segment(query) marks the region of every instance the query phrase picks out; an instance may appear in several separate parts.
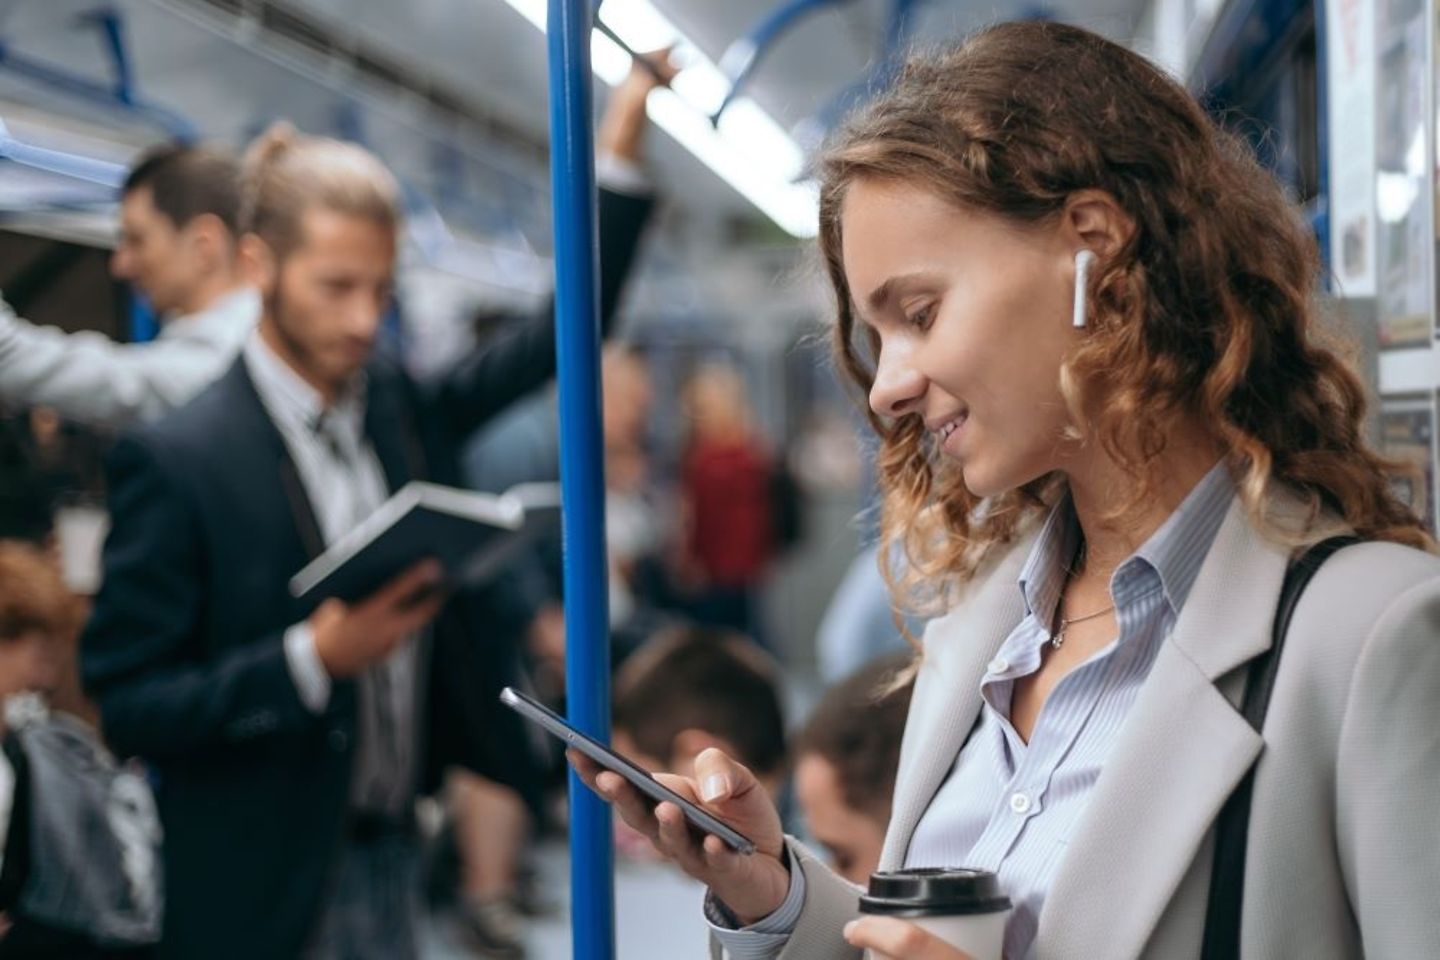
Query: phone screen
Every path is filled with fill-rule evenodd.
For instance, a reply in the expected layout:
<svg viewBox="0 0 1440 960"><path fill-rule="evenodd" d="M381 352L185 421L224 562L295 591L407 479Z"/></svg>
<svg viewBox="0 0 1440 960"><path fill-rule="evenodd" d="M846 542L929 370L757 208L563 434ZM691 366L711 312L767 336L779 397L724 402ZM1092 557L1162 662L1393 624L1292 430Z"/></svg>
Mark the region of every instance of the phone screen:
<svg viewBox="0 0 1440 960"><path fill-rule="evenodd" d="M653 801L672 803L679 807L689 822L702 831L716 836L740 853L748 855L755 852L755 844L723 821L666 787L638 765L573 727L562 717L521 692L506 686L499 695L502 703L534 722L569 746L575 748L604 768L620 775Z"/></svg>

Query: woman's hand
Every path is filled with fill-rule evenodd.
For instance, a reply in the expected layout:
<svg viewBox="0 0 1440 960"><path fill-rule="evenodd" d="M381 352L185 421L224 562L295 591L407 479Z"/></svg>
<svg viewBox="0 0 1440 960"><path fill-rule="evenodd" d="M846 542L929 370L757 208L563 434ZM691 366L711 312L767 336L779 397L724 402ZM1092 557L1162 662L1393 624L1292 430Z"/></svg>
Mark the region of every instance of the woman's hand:
<svg viewBox="0 0 1440 960"><path fill-rule="evenodd" d="M584 783L614 806L624 822L648 838L657 851L702 883L747 926L778 910L789 890L789 873L781 859L784 849L783 834L776 808L751 772L713 747L696 757L694 779L661 773L654 776L660 783L730 824L756 844L756 852L749 856L737 853L716 836L702 836L688 824L680 808L672 803L654 804L618 774L605 770L574 750L567 752L568 759Z"/></svg>
<svg viewBox="0 0 1440 960"><path fill-rule="evenodd" d="M916 925L892 917L868 916L847 924L844 930L844 937L852 946L870 950L874 960L973 960L970 955L944 942Z"/></svg>

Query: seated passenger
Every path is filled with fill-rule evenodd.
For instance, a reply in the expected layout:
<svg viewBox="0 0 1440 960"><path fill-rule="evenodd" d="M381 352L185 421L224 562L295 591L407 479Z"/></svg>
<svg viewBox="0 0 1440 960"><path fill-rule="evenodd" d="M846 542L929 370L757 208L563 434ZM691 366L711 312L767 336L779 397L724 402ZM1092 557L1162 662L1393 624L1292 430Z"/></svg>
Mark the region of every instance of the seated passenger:
<svg viewBox="0 0 1440 960"><path fill-rule="evenodd" d="M793 748L793 786L809 835L828 851L837 874L855 883L865 883L878 864L889 819L902 737L913 686L908 681L896 689L896 677L914 660L914 653L902 652L872 661L826 692L796 739Z"/></svg>
<svg viewBox="0 0 1440 960"><path fill-rule="evenodd" d="M57 568L40 549L15 541L0 541L0 771L0 959L142 958L159 936L162 886L158 868L159 832L153 802L140 770L120 768L99 739L94 708L80 696L76 664L76 639L84 603L64 587Z"/></svg>
<svg viewBox="0 0 1440 960"><path fill-rule="evenodd" d="M637 650L620 668L614 682L614 742L617 750L648 769L672 771L685 776L693 775L696 759L708 749L718 749L748 766L771 797L777 797L785 771L786 743L777 664L743 635L706 627L685 627L660 635Z"/></svg>

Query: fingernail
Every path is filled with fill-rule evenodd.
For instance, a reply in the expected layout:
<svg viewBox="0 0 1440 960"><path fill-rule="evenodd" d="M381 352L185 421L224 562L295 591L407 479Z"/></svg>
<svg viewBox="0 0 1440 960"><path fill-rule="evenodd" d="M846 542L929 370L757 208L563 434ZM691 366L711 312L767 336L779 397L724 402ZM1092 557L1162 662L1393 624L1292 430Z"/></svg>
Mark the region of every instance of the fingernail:
<svg viewBox="0 0 1440 960"><path fill-rule="evenodd" d="M849 940L858 921L853 920L845 924L842 933L845 939Z"/></svg>
<svg viewBox="0 0 1440 960"><path fill-rule="evenodd" d="M725 776L721 774L713 774L705 779L702 786L702 799L709 803L724 796L728 791L728 784Z"/></svg>

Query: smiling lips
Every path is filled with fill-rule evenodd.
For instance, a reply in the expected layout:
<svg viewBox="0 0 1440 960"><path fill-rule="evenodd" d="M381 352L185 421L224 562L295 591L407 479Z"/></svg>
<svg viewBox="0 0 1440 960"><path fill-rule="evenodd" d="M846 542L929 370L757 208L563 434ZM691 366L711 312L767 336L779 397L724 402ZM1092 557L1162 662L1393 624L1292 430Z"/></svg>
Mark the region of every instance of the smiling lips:
<svg viewBox="0 0 1440 960"><path fill-rule="evenodd" d="M965 424L968 419L968 411L963 411L958 414L942 421L931 428L943 448L951 436Z"/></svg>

